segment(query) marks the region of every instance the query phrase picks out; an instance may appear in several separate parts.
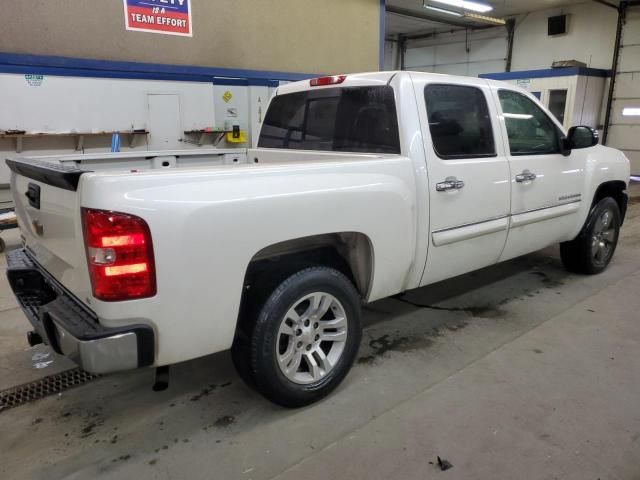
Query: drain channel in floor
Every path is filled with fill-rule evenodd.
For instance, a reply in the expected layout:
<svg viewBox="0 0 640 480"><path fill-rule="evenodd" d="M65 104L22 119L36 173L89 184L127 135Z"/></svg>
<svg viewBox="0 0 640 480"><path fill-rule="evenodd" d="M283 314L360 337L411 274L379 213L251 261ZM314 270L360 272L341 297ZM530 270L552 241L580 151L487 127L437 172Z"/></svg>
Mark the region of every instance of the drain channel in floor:
<svg viewBox="0 0 640 480"><path fill-rule="evenodd" d="M78 368L52 375L35 381L0 391L0 412L64 391L84 384L99 377L99 375L94 375L86 372Z"/></svg>

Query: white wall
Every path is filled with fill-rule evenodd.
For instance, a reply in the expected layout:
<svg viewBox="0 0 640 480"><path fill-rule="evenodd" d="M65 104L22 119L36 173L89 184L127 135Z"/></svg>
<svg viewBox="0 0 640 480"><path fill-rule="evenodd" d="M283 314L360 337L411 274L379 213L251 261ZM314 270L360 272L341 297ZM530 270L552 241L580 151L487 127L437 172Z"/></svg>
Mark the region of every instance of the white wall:
<svg viewBox="0 0 640 480"><path fill-rule="evenodd" d="M45 76L40 86L30 86L24 75L0 74L0 88L3 93L3 104L0 110L0 129L19 129L31 132L106 131L147 128L147 93L177 94L180 98L182 115L181 124L185 130L215 125L213 105L213 86L208 83L73 77Z"/></svg>
<svg viewBox="0 0 640 480"><path fill-rule="evenodd" d="M617 21L617 13L614 9L592 2L588 2L567 7L550 9L532 12L518 17L516 21L513 50L512 71L550 68L553 61L560 60L577 60L586 63L588 67L607 69L611 68ZM547 36L547 17L568 13L568 33L556 36Z"/></svg>
<svg viewBox="0 0 640 480"><path fill-rule="evenodd" d="M431 37L425 39L408 41L404 67L408 70L412 70L470 76L477 76L482 73L490 73L505 70L505 65L507 53L507 40L506 29L501 27L478 31L469 31L467 52L467 38L464 30L449 32L438 33Z"/></svg>
<svg viewBox="0 0 640 480"><path fill-rule="evenodd" d="M2 104L0 108L0 130L22 130L33 133L107 132L149 128L148 94L177 94L180 102L179 137L186 130L194 130L209 127L224 127L225 119L238 120L242 130L246 131L249 142L257 135L258 122L274 89L269 87L227 86L201 82L194 82L47 76L31 85L23 74L0 74L0 90L2 94ZM21 155L65 154L75 152L76 140L72 137L43 137L34 139L24 139ZM15 139L0 139L0 185L6 185L9 180L9 172L3 159L17 155ZM109 135L96 137L90 136L85 137L83 152L110 151L111 139ZM136 137L133 150L149 150L145 137ZM121 140L121 151L130 151L128 139L124 136ZM232 91L232 99L228 102L223 102L222 95L227 91ZM195 144L182 142L179 148L198 148ZM228 147L223 140L220 147ZM199 140L197 135L190 140Z"/></svg>

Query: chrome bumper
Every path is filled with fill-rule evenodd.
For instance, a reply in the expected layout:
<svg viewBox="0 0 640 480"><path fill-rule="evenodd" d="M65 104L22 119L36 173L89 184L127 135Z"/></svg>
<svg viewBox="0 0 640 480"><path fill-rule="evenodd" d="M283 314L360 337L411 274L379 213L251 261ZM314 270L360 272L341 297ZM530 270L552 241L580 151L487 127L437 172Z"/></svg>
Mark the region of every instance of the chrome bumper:
<svg viewBox="0 0 640 480"><path fill-rule="evenodd" d="M89 310L68 292L37 263L24 248L7 253L7 277L14 293L22 309L35 330L54 351L68 357L86 371L95 374L100 374L143 367L152 365L154 360L154 333L150 326L144 325L133 325L120 328L106 328L100 324L95 314Z"/></svg>

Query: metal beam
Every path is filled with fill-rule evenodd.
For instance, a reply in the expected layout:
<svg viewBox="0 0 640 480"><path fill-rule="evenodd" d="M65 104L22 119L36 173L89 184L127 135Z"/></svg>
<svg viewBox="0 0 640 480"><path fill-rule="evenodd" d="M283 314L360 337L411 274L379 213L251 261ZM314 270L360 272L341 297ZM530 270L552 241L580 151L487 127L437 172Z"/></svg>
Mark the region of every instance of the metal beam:
<svg viewBox="0 0 640 480"><path fill-rule="evenodd" d="M403 35L399 35L399 62L400 70L405 70L405 58L407 47L407 40L405 36Z"/></svg>
<svg viewBox="0 0 640 480"><path fill-rule="evenodd" d="M515 28L515 19L508 19L506 24L508 45L507 48L507 54L505 71L510 73L511 69L513 53L514 36Z"/></svg>
<svg viewBox="0 0 640 480"><path fill-rule="evenodd" d="M455 26L463 28L468 28L470 24L463 22L459 22L432 15L426 12L418 12L408 9L387 5L386 8L386 12L407 17L429 21Z"/></svg>
<svg viewBox="0 0 640 480"><path fill-rule="evenodd" d="M601 4L614 9L617 10L619 9L618 5L607 2L609 1L603 0L592 0L593 2Z"/></svg>
<svg viewBox="0 0 640 480"><path fill-rule="evenodd" d="M611 112L614 95L615 84L618 71L618 62L621 45L622 30L625 19L628 2L622 1L618 10L618 16L616 33L611 72L611 77L608 94L604 124L602 144L606 145L607 138L609 130L609 124L611 117Z"/></svg>

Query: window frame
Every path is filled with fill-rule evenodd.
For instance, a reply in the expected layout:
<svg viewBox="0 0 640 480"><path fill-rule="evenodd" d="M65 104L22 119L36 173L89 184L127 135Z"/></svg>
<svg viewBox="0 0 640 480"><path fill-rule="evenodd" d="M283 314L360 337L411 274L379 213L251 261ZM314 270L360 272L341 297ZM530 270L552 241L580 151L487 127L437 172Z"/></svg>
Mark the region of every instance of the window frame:
<svg viewBox="0 0 640 480"><path fill-rule="evenodd" d="M432 147L437 157L443 160L454 160L480 158L494 158L498 156L497 144L493 119L488 98L484 90L480 86L454 83L434 82L425 84L423 92L423 96L426 116L427 126L431 140ZM444 155L439 153L434 142L433 135L429 121L429 111L427 107L427 97L426 99L427 89L432 86L436 86L457 87L474 89L480 92L484 99L487 110L488 117L491 130L490 135L493 142L493 153L475 154L466 154Z"/></svg>
<svg viewBox="0 0 640 480"><path fill-rule="evenodd" d="M507 143L509 150L509 155L514 157L519 156L529 156L552 155L562 155L562 138L566 136L563 130L558 125L560 122L551 115L551 116L533 100L526 95L516 90L508 88L499 88L496 93L498 98L498 102L504 125ZM504 111L500 97L500 92L504 91L519 95L532 103L550 122L554 128L556 143L556 152L521 152L513 153L511 149L511 145L508 134L508 129L504 115Z"/></svg>

